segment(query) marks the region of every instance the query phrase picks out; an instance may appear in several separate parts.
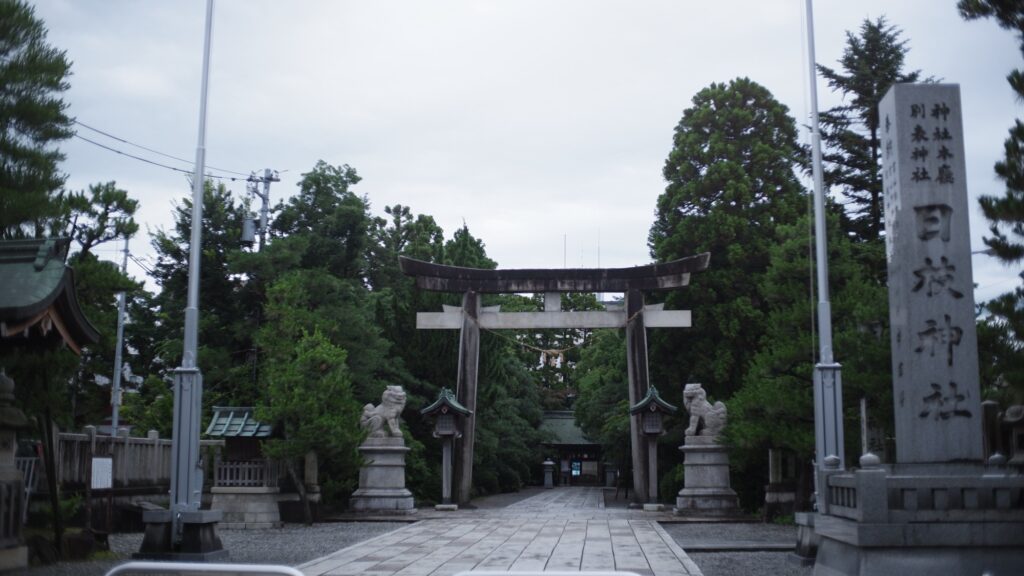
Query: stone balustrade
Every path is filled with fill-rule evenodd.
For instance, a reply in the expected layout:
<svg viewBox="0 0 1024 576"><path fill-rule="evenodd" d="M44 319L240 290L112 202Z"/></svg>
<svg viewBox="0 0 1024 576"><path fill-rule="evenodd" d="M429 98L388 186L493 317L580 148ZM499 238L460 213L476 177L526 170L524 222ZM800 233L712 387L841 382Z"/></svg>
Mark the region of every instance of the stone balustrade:
<svg viewBox="0 0 1024 576"><path fill-rule="evenodd" d="M975 522L984 521L1008 521L1018 517L1024 509L1024 491L1018 478L1006 475L934 474L903 475L890 472L883 468L857 470L852 473L836 473L828 475L826 505L828 514L861 522L904 523L947 521Z"/></svg>

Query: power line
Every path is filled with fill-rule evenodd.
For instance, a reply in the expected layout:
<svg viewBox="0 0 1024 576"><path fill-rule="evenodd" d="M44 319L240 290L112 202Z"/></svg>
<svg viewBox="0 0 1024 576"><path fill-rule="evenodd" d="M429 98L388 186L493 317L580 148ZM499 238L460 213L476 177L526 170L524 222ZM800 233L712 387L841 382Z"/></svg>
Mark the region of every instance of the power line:
<svg viewBox="0 0 1024 576"><path fill-rule="evenodd" d="M146 264L140 259L135 256L136 255L129 254L129 258L137 265L145 271L148 275L153 276L154 274L153 270Z"/></svg>
<svg viewBox="0 0 1024 576"><path fill-rule="evenodd" d="M115 153L149 164L188 175L193 175L195 171L179 168L158 162L117 149L80 135L76 133L74 136L86 142ZM210 174L206 174L205 177L234 181L263 181L263 179L252 176L240 177L233 177Z"/></svg>
<svg viewBox="0 0 1024 576"><path fill-rule="evenodd" d="M87 129L112 139L149 152L171 159L189 164L194 161L167 154L162 152L130 141L94 127L88 125L76 119L72 122ZM218 171L248 177L249 174L215 167L207 164L207 168Z"/></svg>

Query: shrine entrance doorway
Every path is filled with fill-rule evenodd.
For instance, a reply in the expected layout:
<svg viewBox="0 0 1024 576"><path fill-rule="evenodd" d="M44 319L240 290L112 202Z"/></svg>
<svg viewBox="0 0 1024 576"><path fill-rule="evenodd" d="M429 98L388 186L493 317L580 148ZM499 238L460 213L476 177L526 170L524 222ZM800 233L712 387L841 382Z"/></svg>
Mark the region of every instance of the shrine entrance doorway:
<svg viewBox="0 0 1024 576"><path fill-rule="evenodd" d="M691 274L707 269L710 254L705 253L669 262L628 268L606 269L530 269L494 270L449 266L400 257L401 271L414 278L418 289L462 294L462 307L444 306L443 312L417 312L417 329L456 329L460 331L460 341L456 390L458 401L473 413L465 421L463 434L456 447L454 500L459 504L467 503L471 495L480 335L480 329L545 329L626 328L629 403L634 405L646 396L649 386L646 328L691 327L691 314L689 310L665 311L662 305L645 305L644 292L680 289L689 284ZM635 503L647 502L648 453L641 434L639 414L630 417L631 457ZM626 295L623 309L597 311L561 311L561 294L567 292L620 293ZM543 312L500 312L499 307L481 307L481 293L545 293Z"/></svg>

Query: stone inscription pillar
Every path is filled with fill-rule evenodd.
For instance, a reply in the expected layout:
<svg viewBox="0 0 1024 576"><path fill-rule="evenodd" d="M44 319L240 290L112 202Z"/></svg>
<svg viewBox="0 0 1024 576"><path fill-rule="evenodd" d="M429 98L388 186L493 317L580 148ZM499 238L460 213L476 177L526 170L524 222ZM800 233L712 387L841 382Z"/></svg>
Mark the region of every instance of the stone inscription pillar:
<svg viewBox="0 0 1024 576"><path fill-rule="evenodd" d="M467 504L470 499L472 486L477 392L480 332L477 320L480 308L480 297L477 292L467 291L463 297L463 323L460 333L457 388L456 393L458 401L472 413L465 418L463 434L459 448L459 456L456 463L457 492L455 496L457 504Z"/></svg>
<svg viewBox="0 0 1024 576"><path fill-rule="evenodd" d="M644 296L640 290L630 290L626 295L626 310L627 316L626 335L629 399L630 406L636 405L647 393L649 385L646 332L643 318ZM630 431L634 496L634 503L644 503L648 501L647 487L648 481L648 453L646 443L642 440L640 414L630 415Z"/></svg>
<svg viewBox="0 0 1024 576"><path fill-rule="evenodd" d="M896 84L890 90L879 105L885 201L886 248L888 267L897 462L912 463L982 460L982 433L966 180L959 86L954 84Z"/></svg>

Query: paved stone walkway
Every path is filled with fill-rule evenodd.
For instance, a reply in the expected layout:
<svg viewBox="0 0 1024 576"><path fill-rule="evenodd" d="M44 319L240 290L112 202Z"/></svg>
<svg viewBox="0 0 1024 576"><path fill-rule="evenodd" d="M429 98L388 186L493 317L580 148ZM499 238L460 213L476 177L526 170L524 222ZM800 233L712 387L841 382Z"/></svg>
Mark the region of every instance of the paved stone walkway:
<svg viewBox="0 0 1024 576"><path fill-rule="evenodd" d="M462 510L446 515L428 514L428 518L297 567L306 575L447 576L463 571L555 571L610 570L629 571L644 576L701 576L700 570L648 512L605 508L601 488L572 487L548 490L504 508L489 510Z"/></svg>

